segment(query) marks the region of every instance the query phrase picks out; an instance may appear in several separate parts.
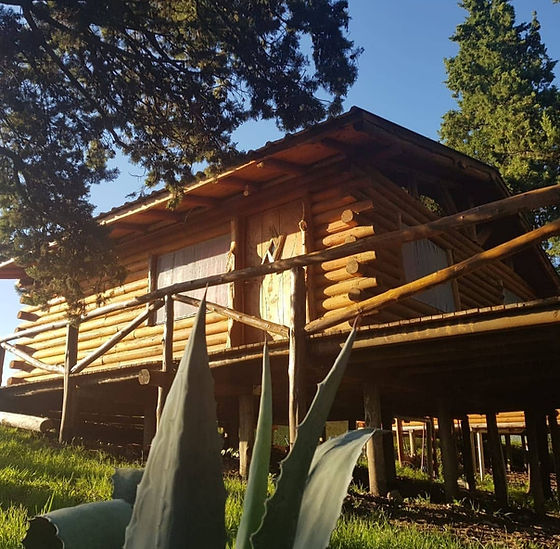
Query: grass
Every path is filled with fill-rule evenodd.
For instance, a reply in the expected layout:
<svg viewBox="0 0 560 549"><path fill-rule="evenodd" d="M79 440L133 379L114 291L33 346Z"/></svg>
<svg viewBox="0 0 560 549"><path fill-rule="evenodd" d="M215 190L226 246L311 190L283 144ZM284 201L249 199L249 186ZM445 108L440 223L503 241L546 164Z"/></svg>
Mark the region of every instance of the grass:
<svg viewBox="0 0 560 549"><path fill-rule="evenodd" d="M53 509L110 498L111 492L110 478L115 466L130 466L130 463L121 462L103 452L74 446L62 446L41 436L6 428L0 427L0 549L21 549L20 541L25 533L27 521L30 516ZM382 510L363 510L353 497L334 531L330 547L334 549L436 549L504 549L515 547L507 542L500 544L483 544L477 541L460 540L449 528L437 529L420 528L414 524L392 524ZM226 505L226 527L232 545L242 511L244 484L236 477L226 477L225 482L229 496ZM359 487L353 491L359 494ZM532 545L523 545L528 549Z"/></svg>

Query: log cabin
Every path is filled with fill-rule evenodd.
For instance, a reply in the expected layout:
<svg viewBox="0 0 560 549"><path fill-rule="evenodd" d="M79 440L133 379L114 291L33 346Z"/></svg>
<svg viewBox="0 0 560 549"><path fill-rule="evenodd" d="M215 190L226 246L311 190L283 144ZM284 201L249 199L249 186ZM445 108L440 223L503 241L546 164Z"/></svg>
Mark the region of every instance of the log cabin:
<svg viewBox="0 0 560 549"><path fill-rule="evenodd" d="M254 428L263 340L267 337L272 358L275 423L288 425L291 442L319 379L326 374L358 314L361 320L351 362L332 411L332 418L389 429L397 418L419 418L432 434L436 423L441 447L446 493L450 499L458 494L457 421L462 427L464 473L472 477L474 445L468 418L485 417L497 499L508 502L498 425L509 413L523 410L534 486L547 491L542 439L550 432L560 460L556 410L559 406L560 280L539 242L560 232L558 222L533 231L525 211L560 202L558 187L512 198L496 169L361 109L354 107L347 113L250 152L240 164L216 176L189 185L176 209L168 209L170 194L164 189L106 212L97 219L111 230L118 256L127 273L125 283L104 293L101 308L95 295L89 296L79 326L68 324L64 300L54 300L45 308L22 306L17 331L0 338L2 349L17 356L10 366L17 371L0 390L0 410L51 417L60 425L60 439L68 439L94 425L111 425L115 430L141 423L145 445L151 440L177 363L185 347L201 295L207 285L207 342L215 384L219 420L230 445L239 448L241 473L246 474ZM385 436L368 446L371 491L385 495L395 480L393 440ZM25 280L25 274L12 260L0 265L0 277ZM431 434L426 452L434 456ZM536 505L542 501L534 487Z"/></svg>

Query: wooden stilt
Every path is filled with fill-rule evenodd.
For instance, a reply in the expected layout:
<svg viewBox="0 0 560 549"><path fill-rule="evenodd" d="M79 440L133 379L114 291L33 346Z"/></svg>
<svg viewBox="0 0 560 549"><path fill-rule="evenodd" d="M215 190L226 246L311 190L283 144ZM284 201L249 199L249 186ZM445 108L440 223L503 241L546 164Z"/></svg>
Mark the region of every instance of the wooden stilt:
<svg viewBox="0 0 560 549"><path fill-rule="evenodd" d="M542 482L541 464L538 449L537 416L534 411L527 410L524 412L525 418L526 432L528 451L528 456L530 484L530 492L533 497L535 512L540 515L545 515L544 499L545 501Z"/></svg>
<svg viewBox="0 0 560 549"><path fill-rule="evenodd" d="M430 479L434 479L434 462L435 458L434 447L434 426L433 419L430 417L426 423L426 448L427 462L426 471Z"/></svg>
<svg viewBox="0 0 560 549"><path fill-rule="evenodd" d="M524 469L525 472L528 472L529 468L528 449L527 438L525 434L521 434L521 446L523 451Z"/></svg>
<svg viewBox="0 0 560 549"><path fill-rule="evenodd" d="M498 504L503 507L507 507L508 503L507 488L507 481L501 442L496 419L496 415L493 411L486 414L488 450L491 458L492 472L494 483L494 490L496 499Z"/></svg>
<svg viewBox="0 0 560 549"><path fill-rule="evenodd" d="M475 472L473 455L471 443L471 431L468 416L464 415L461 419L462 448L464 471L465 476L469 490L469 491L473 492L476 487Z"/></svg>
<svg viewBox="0 0 560 549"><path fill-rule="evenodd" d="M396 486L396 470L395 449L393 441L392 428L394 417L392 411L386 403L384 403L382 398L381 417L382 427L385 432L383 435L383 447L384 459L386 470L387 486L387 490L390 491Z"/></svg>
<svg viewBox="0 0 560 549"><path fill-rule="evenodd" d="M511 472L512 449L511 448L511 436L510 434L506 434L504 435L505 445L505 460L506 468L507 472Z"/></svg>
<svg viewBox="0 0 560 549"><path fill-rule="evenodd" d="M484 447L483 434L479 431L476 432L477 452L479 475L480 480L483 481L485 474L485 468Z"/></svg>
<svg viewBox="0 0 560 549"><path fill-rule="evenodd" d="M457 455L454 437L454 429L453 420L450 414L449 407L445 401L440 400L439 404L438 423L442 460L444 482L445 496L448 501L452 501L458 497L459 493L457 481L458 476L457 465Z"/></svg>
<svg viewBox="0 0 560 549"><path fill-rule="evenodd" d="M303 380L306 357L306 338L304 328L306 321L306 301L305 272L303 267L297 267L291 270L292 287L291 294L291 322L289 338L289 362L288 367L289 389L289 427L290 445L292 446L295 440L298 426L305 413L305 404L303 384Z"/></svg>
<svg viewBox="0 0 560 549"><path fill-rule="evenodd" d="M471 461L473 465L473 471L475 479L475 489L476 487L477 466L476 445L476 440L474 431L470 430L470 437L471 457Z"/></svg>
<svg viewBox="0 0 560 549"><path fill-rule="evenodd" d="M409 441L410 455L413 459L415 457L416 453L416 444L415 433L413 429L410 429L408 433L409 437Z"/></svg>
<svg viewBox="0 0 560 549"><path fill-rule="evenodd" d="M148 387L145 394L144 409L143 436L143 444L144 458L147 458L150 446L156 431L156 414L157 392L156 388L152 387Z"/></svg>
<svg viewBox="0 0 560 549"><path fill-rule="evenodd" d="M0 385L1 385L3 374L5 358L5 350L1 345L0 348Z"/></svg>
<svg viewBox="0 0 560 549"><path fill-rule="evenodd" d="M547 426L546 421L546 415L543 411L536 412L537 424L538 450L541 467L541 478L543 489L543 493L546 500L552 497L551 476L551 463L549 451Z"/></svg>
<svg viewBox="0 0 560 549"><path fill-rule="evenodd" d="M366 449L368 463L369 485L369 492L375 496L384 496L388 493L387 470L383 446L383 434L377 433L367 442ZM382 428L381 403L379 391L378 387L372 382L365 382L363 396L364 400L365 426L368 428Z"/></svg>
<svg viewBox="0 0 560 549"><path fill-rule="evenodd" d="M171 295L165 295L164 312L163 350L162 372L168 374L172 371L173 365L173 337L174 315L174 301ZM156 416L157 426L159 425L167 396L169 390L169 386L160 386L158 389L158 396Z"/></svg>
<svg viewBox="0 0 560 549"><path fill-rule="evenodd" d="M556 487L557 493L560 493L560 431L557 419L557 410L551 410L548 414L548 422L551 438L553 457L554 468L556 477Z"/></svg>
<svg viewBox="0 0 560 549"><path fill-rule="evenodd" d="M75 434L77 409L76 394L77 387L73 380L71 372L77 361L78 343L78 328L71 324L67 324L66 345L64 371L62 412L59 436L59 442L65 442L70 441Z"/></svg>
<svg viewBox="0 0 560 549"><path fill-rule="evenodd" d="M239 396L239 472L241 477L245 480L247 479L252 451L254 441L255 419L253 397L252 393Z"/></svg>
<svg viewBox="0 0 560 549"><path fill-rule="evenodd" d="M397 459L400 467L403 465L404 453L403 429L402 418L396 418L396 433Z"/></svg>

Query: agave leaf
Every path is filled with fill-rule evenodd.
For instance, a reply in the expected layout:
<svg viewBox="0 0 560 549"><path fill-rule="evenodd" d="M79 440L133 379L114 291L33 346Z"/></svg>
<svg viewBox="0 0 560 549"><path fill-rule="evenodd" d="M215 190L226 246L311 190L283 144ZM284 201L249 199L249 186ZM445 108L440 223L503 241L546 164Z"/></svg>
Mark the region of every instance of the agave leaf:
<svg viewBox="0 0 560 549"><path fill-rule="evenodd" d="M266 342L263 351L263 361L260 406L254 448L250 466L248 482L244 502L243 512L236 539L236 549L251 549L250 537L258 528L263 518L267 493L272 437L272 394L268 348Z"/></svg>
<svg viewBox="0 0 560 549"><path fill-rule="evenodd" d="M216 408L212 375L209 368L205 336L205 298L200 305L187 347L168 395L157 434L154 440L138 490L131 520L126 532L124 549L160 549L184 548L224 549L226 537L224 511L226 494L223 482L220 451L221 440L217 431Z"/></svg>
<svg viewBox="0 0 560 549"><path fill-rule="evenodd" d="M143 469L127 468L117 468L112 478L113 486L113 490L112 499L122 499L134 506L137 491L137 487L141 480L143 473Z"/></svg>
<svg viewBox="0 0 560 549"><path fill-rule="evenodd" d="M356 330L352 330L343 348L330 371L318 387L315 397L305 418L298 428L296 439L290 453L282 462L276 490L272 497L267 501L265 515L261 526L251 539L254 549L291 549L294 543L303 494L310 466L321 434L349 359Z"/></svg>
<svg viewBox="0 0 560 549"><path fill-rule="evenodd" d="M354 467L364 445L374 432L373 428L351 431L331 439L320 445L316 450L310 469L302 500L293 549L324 549L328 545L330 537L341 511L343 501L346 494L351 480Z"/></svg>
<svg viewBox="0 0 560 549"><path fill-rule="evenodd" d="M26 536L22 543L26 549L121 549L123 545L125 530L132 514L132 505L122 499L85 504L58 510L33 518L30 522Z"/></svg>

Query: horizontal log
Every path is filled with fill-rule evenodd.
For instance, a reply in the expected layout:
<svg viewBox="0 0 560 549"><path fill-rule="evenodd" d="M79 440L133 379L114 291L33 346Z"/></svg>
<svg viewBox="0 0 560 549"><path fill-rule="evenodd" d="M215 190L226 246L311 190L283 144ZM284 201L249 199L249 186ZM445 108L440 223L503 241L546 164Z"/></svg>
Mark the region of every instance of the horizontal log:
<svg viewBox="0 0 560 549"><path fill-rule="evenodd" d="M321 263L321 269L324 271L328 271L340 269L346 267L347 263L350 259L355 259L360 262L368 262L375 261L376 257L376 251L364 251L356 254L350 257L344 257L328 261ZM353 243L353 245L357 243Z"/></svg>
<svg viewBox="0 0 560 549"><path fill-rule="evenodd" d="M375 233L373 226L370 225L366 226L356 226L325 237L317 241L316 242L316 248L319 249L325 247L336 246L344 243L347 236L352 236L358 239L374 235Z"/></svg>
<svg viewBox="0 0 560 549"><path fill-rule="evenodd" d="M42 433L46 433L54 428L54 424L49 418L27 415L17 413L3 412L0 411L0 425L9 427L13 427Z"/></svg>
<svg viewBox="0 0 560 549"><path fill-rule="evenodd" d="M344 207L357 201L351 194L343 194L343 192L337 188L327 192L329 192L331 196L324 199L317 199L317 194L312 195L311 200L312 203L311 208L311 214L314 218L318 215L326 211L331 210L334 208Z"/></svg>
<svg viewBox="0 0 560 549"><path fill-rule="evenodd" d="M35 369L35 367L26 362L22 360L12 360L9 365L10 369L15 370L19 370L27 372L29 372Z"/></svg>
<svg viewBox="0 0 560 549"><path fill-rule="evenodd" d="M17 318L21 320L32 322L36 321L40 317L36 313L30 312L26 310L19 310L17 314Z"/></svg>
<svg viewBox="0 0 560 549"><path fill-rule="evenodd" d="M141 369L138 375L138 381L140 385L148 386L166 387L170 387L173 379L173 375L171 372L155 371L147 369Z"/></svg>
<svg viewBox="0 0 560 549"><path fill-rule="evenodd" d="M368 211L373 209L373 204L371 200L367 199L362 201L354 201L348 204L336 206L333 205L330 209L313 216L313 221L315 225L327 224L334 221L341 219L344 212L351 211L357 214L361 212Z"/></svg>
<svg viewBox="0 0 560 549"><path fill-rule="evenodd" d="M350 291L350 290L375 288L379 286L379 281L376 277L360 278L352 277L350 279L326 286L323 290L324 295L329 296L339 295Z"/></svg>
<svg viewBox="0 0 560 549"><path fill-rule="evenodd" d="M305 328L307 333L313 333L325 329L334 324L349 320L360 314L365 314L379 310L391 304L447 281L452 280L481 267L489 262L507 257L530 245L560 234L560 219L520 236L500 245L475 255L468 259L399 287L387 291L375 297L349 307L328 319L318 319L307 324Z"/></svg>

